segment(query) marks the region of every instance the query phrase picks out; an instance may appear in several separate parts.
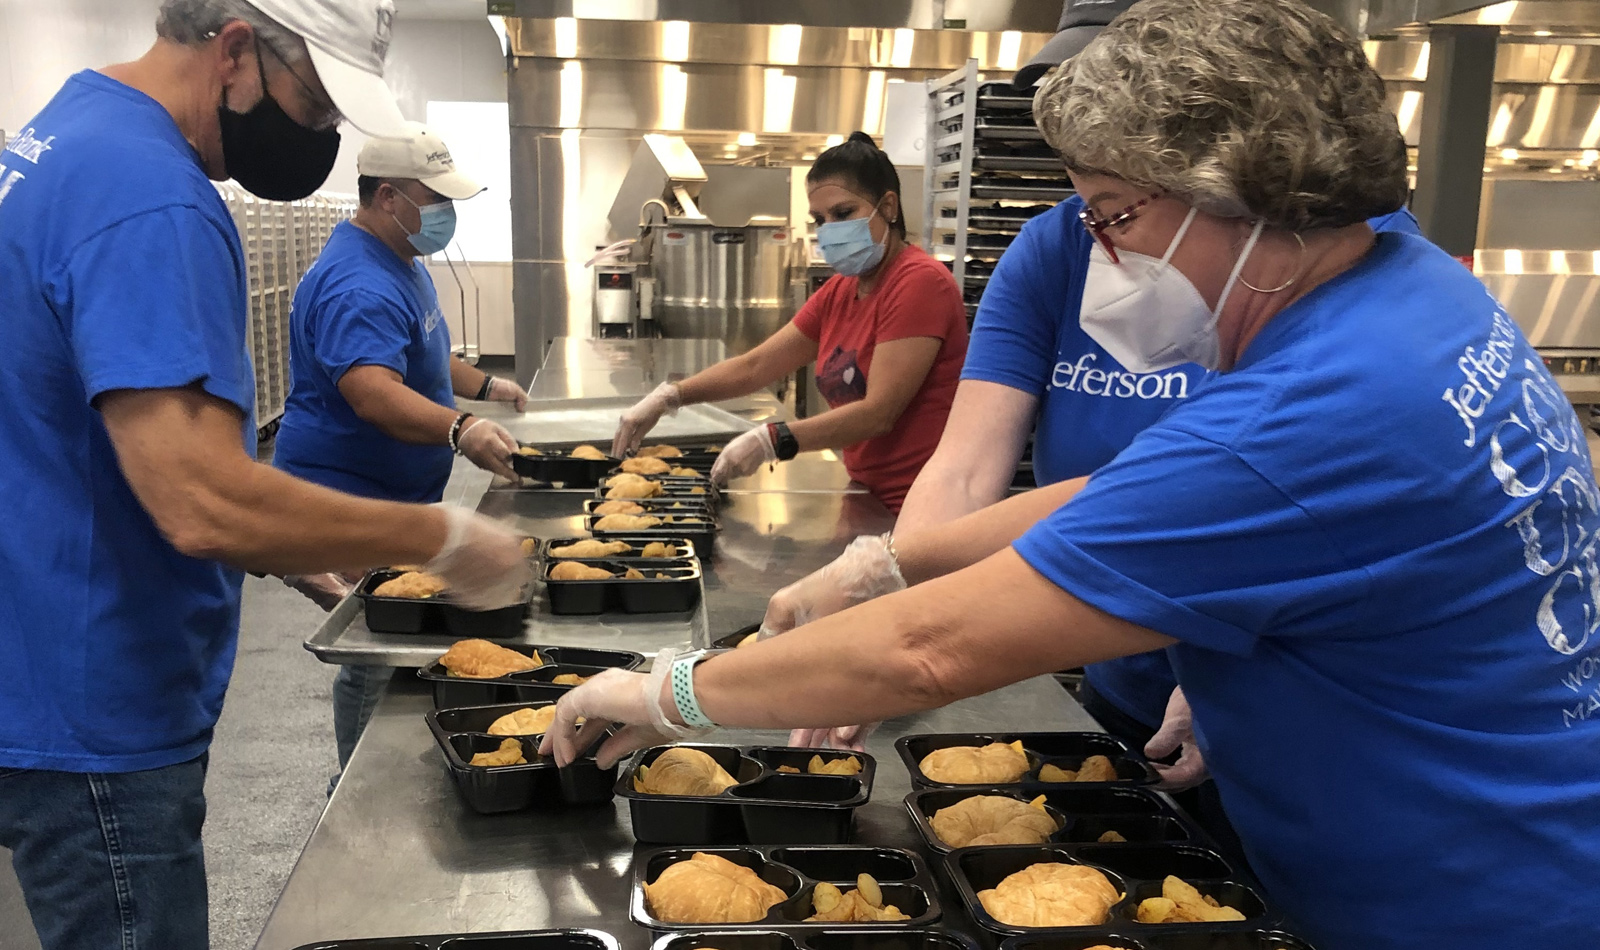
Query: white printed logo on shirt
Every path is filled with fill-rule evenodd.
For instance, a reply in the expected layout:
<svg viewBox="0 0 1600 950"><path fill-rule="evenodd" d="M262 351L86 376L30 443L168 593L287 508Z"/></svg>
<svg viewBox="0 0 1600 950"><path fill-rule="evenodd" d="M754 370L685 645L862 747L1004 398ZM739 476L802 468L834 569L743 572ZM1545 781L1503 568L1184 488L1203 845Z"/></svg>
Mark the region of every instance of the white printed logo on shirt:
<svg viewBox="0 0 1600 950"><path fill-rule="evenodd" d="M1155 400L1187 399L1189 380L1187 374L1180 370L1139 374L1120 369L1106 371L1093 365L1098 361L1098 353L1084 353L1076 362L1062 361L1056 363L1052 371L1050 388L1109 398Z"/></svg>

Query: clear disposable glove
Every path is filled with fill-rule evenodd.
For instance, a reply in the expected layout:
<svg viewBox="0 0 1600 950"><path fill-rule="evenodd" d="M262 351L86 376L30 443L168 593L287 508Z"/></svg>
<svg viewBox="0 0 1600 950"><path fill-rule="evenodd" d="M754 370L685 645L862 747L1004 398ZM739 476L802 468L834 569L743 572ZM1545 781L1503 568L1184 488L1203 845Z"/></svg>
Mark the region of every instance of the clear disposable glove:
<svg viewBox="0 0 1600 950"><path fill-rule="evenodd" d="M1171 694L1160 728L1144 747L1145 756L1151 760L1164 758L1181 749L1177 762L1170 765L1151 762L1162 778L1159 788L1168 791L1180 791L1198 786L1210 777L1194 734L1192 712L1180 686Z"/></svg>
<svg viewBox="0 0 1600 950"><path fill-rule="evenodd" d="M864 724L826 728L798 729L792 731L788 743L791 747L806 748L827 748L860 752L865 752L866 738L882 724L875 722Z"/></svg>
<svg viewBox="0 0 1600 950"><path fill-rule="evenodd" d="M765 639L884 595L902 590L907 586L889 546L886 534L859 536L831 563L779 591L770 599L757 640Z"/></svg>
<svg viewBox="0 0 1600 950"><path fill-rule="evenodd" d="M718 456L710 472L711 481L719 485L726 485L729 480L748 476L755 473L764 464L776 463L778 459L771 431L766 425L760 425L741 434L728 443Z"/></svg>
<svg viewBox="0 0 1600 950"><path fill-rule="evenodd" d="M515 481L518 477L511 466L510 457L517 452L519 445L515 438L499 423L479 417L473 417L466 422L457 439L458 452L480 468L495 474Z"/></svg>
<svg viewBox="0 0 1600 950"><path fill-rule="evenodd" d="M510 403L519 412L525 411L528 398L527 393L514 381L503 377L491 376L486 401Z"/></svg>
<svg viewBox="0 0 1600 950"><path fill-rule="evenodd" d="M599 766L606 769L633 751L704 735L712 730L691 728L672 721L672 701L664 686L677 651L665 648L656 655L649 674L607 669L567 692L557 704L555 717L540 743L539 755L554 755L560 768L572 763L613 726L622 727L601 745L596 757Z"/></svg>
<svg viewBox="0 0 1600 950"><path fill-rule="evenodd" d="M441 577L448 583L451 601L472 610L488 610L511 605L524 599L524 593L534 579L530 560L524 556L520 537L499 523L457 506L442 504L434 506L447 518L447 538L443 547L424 567L425 572Z"/></svg>
<svg viewBox="0 0 1600 950"><path fill-rule="evenodd" d="M681 405L681 398L677 384L663 383L620 416L619 425L614 437L611 454L612 458L627 458L636 452L642 440L654 427L663 415L675 414Z"/></svg>
<svg viewBox="0 0 1600 950"><path fill-rule="evenodd" d="M354 584L337 573L325 573L308 575L285 575L281 578L285 585L299 592L325 611L331 611L346 596L354 589Z"/></svg>

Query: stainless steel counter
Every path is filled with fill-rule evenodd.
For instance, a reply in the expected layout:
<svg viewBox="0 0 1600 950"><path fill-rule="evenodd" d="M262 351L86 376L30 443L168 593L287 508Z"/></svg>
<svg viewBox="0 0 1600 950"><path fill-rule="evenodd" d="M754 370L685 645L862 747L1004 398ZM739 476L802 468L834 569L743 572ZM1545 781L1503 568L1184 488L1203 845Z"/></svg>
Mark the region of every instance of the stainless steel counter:
<svg viewBox="0 0 1600 950"><path fill-rule="evenodd" d="M604 340L563 337L553 340L530 387L530 396L535 402L643 397L662 383L683 379L728 357L724 342L713 339L670 339ZM764 391L718 405L758 422L783 416L783 407L771 394Z"/></svg>
<svg viewBox="0 0 1600 950"><path fill-rule="evenodd" d="M256 950L286 950L319 940L556 927L595 927L615 934L627 950L645 950L653 936L627 918L634 848L624 800L597 808L487 816L472 813L458 797L423 719L432 699L416 680L398 682L378 708L339 787L313 833L257 943ZM879 768L871 801L857 812L856 841L922 851L902 801L910 789L908 776L893 749L894 738L910 733L1010 729L1098 729L1051 677L1040 677L988 695L885 724L868 742ZM781 733L740 731L720 734L715 741L784 743ZM944 927L973 928L946 892Z"/></svg>

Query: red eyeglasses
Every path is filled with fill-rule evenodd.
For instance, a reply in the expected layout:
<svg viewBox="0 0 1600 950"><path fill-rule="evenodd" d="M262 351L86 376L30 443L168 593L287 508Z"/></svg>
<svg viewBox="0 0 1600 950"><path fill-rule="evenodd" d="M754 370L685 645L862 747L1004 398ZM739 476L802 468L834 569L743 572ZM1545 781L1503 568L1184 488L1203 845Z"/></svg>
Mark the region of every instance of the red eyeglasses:
<svg viewBox="0 0 1600 950"><path fill-rule="evenodd" d="M1106 233L1107 229L1129 223L1136 218L1136 211L1164 195L1158 191L1135 203L1108 218L1097 218L1087 206L1077 214L1080 221L1091 236L1098 241L1113 263L1120 263L1115 247Z"/></svg>

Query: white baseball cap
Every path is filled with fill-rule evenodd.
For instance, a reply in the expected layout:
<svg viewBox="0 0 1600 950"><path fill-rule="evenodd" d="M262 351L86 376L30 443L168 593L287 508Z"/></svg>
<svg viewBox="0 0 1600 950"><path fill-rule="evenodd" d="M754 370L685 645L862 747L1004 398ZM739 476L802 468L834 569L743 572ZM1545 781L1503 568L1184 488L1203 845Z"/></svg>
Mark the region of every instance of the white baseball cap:
<svg viewBox="0 0 1600 950"><path fill-rule="evenodd" d="M306 42L313 66L336 107L349 122L367 135L385 137L407 135L405 122L393 95L383 80L384 61L390 44L395 10L392 0L250 0L252 5Z"/></svg>
<svg viewBox="0 0 1600 950"><path fill-rule="evenodd" d="M357 158L357 170L360 175L381 178L418 180L437 193L452 200L466 200L484 191L486 187L457 170L453 159L443 139L420 122L406 122L406 138L372 138L364 145Z"/></svg>

